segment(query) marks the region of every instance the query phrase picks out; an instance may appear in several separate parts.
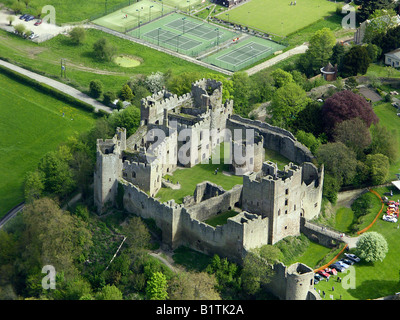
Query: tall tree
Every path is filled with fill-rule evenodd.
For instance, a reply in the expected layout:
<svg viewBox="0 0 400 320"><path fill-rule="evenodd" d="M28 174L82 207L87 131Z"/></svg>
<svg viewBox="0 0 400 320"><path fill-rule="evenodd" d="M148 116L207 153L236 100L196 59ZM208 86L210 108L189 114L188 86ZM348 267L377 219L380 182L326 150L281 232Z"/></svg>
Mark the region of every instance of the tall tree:
<svg viewBox="0 0 400 320"><path fill-rule="evenodd" d="M250 111L250 105L249 101L251 96L251 81L247 73L243 72L236 72L232 77L233 89L234 109L236 113L242 116L247 117Z"/></svg>
<svg viewBox="0 0 400 320"><path fill-rule="evenodd" d="M359 257L367 262L383 261L389 249L386 239L379 233L375 232L368 232L361 235L356 244L356 252Z"/></svg>
<svg viewBox="0 0 400 320"><path fill-rule="evenodd" d="M309 42L309 47L304 55L303 59L300 60L300 64L304 72L308 77L319 72L320 68L324 67L329 61L332 55L332 49L336 42L336 39L332 31L328 28L324 28L314 33L312 37Z"/></svg>
<svg viewBox="0 0 400 320"><path fill-rule="evenodd" d="M308 98L306 93L300 86L293 82L291 82L276 90L273 96L269 109L272 114L272 120L273 124L278 125L285 128L291 127L295 120L299 112L303 110L312 99Z"/></svg>
<svg viewBox="0 0 400 320"><path fill-rule="evenodd" d="M329 143L321 145L318 149L316 155L319 163L324 164L325 170L328 173L338 181L339 181L340 185L345 184L350 184L352 181L356 173L357 162L356 157L354 152L347 147L341 142L336 142L334 143Z"/></svg>
<svg viewBox="0 0 400 320"><path fill-rule="evenodd" d="M390 131L385 127L378 124L370 127L372 137L372 141L370 147L370 152L373 154L378 154L376 153L382 154L388 157L390 164L397 160L398 152L398 144L397 131Z"/></svg>
<svg viewBox="0 0 400 320"><path fill-rule="evenodd" d="M358 117L364 121L368 128L370 127L372 123L378 123L379 119L374 112L370 104L361 96L347 90L344 90L336 93L326 100L322 108L322 119L325 130L329 138L333 138L333 130L336 125L337 124L343 121Z"/></svg>
<svg viewBox="0 0 400 320"><path fill-rule="evenodd" d="M342 142L348 147L356 153L358 159L363 159L364 151L371 143L371 135L369 129L361 119L357 117L347 120L341 122L336 125L334 131L334 138L336 142Z"/></svg>
<svg viewBox="0 0 400 320"><path fill-rule="evenodd" d="M356 76L359 74L364 75L367 71L371 61L369 53L365 46L356 45L351 48L345 55L343 61L341 69L341 73L343 77L347 77Z"/></svg>
<svg viewBox="0 0 400 320"><path fill-rule="evenodd" d="M387 9L385 10L393 9L395 5L395 1L393 0L361 0L361 6L357 13L357 16L360 22L362 22L370 18L370 17L375 11L376 10Z"/></svg>
<svg viewBox="0 0 400 320"><path fill-rule="evenodd" d="M57 273L63 272L67 276L74 276L78 273L74 263L92 244L91 239L91 235L87 228L86 223L76 217L70 215L68 212L61 210L56 202L48 198L42 198L32 202L24 208L23 217L25 228L21 238L21 244L25 249L22 255L24 257L20 264L28 267L27 272L29 274L38 267L41 269L44 265L51 265L55 267Z"/></svg>
<svg viewBox="0 0 400 320"><path fill-rule="evenodd" d="M164 300L168 298L168 294L167 290L168 286L167 280L164 274L160 272L154 272L151 276L149 280L147 282L146 291L147 297L151 300Z"/></svg>
<svg viewBox="0 0 400 320"><path fill-rule="evenodd" d="M389 168L390 166L388 158L384 155L377 153L379 154L373 154L367 155L365 163L369 169L370 178L373 185L379 185L384 183L388 181L387 180L389 175Z"/></svg>

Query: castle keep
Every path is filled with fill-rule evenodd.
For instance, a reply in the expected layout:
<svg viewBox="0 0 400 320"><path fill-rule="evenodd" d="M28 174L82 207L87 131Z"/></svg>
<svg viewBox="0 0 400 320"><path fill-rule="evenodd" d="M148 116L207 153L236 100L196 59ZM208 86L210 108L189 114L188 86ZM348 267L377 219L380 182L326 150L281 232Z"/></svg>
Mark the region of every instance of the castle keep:
<svg viewBox="0 0 400 320"><path fill-rule="evenodd" d="M179 97L164 90L141 101L141 125L132 136L126 137L126 128L118 128L113 139L97 140L97 160L94 178L94 194L95 204L100 214L109 206L115 204L119 196L123 195L122 201L125 209L142 217L153 219L162 231L162 240L164 244L174 248L184 245L209 254L215 253L240 262L249 250L267 244L273 244L286 237L300 235L300 219L310 220L319 214L321 207L323 179L323 167L319 169L312 164L313 156L308 149L299 143L290 132L261 122L242 118L233 114L233 100L222 101L222 83L214 80L203 79L192 84L191 92ZM169 184L162 178L167 174L171 174L179 167L189 167L208 162L215 147L227 140L231 142L231 151L235 148L241 152L231 152L231 174L242 176L244 182L228 190L208 181L198 184L193 194L185 197L181 205L172 200L162 203L157 198L157 192ZM277 277L271 284L271 290L281 299L309 299L313 288L313 271L300 263L289 267L275 265ZM280 171L276 164L265 160L265 149L273 149L293 162ZM226 224L213 227L203 221L229 210L236 210L238 214L228 219Z"/></svg>

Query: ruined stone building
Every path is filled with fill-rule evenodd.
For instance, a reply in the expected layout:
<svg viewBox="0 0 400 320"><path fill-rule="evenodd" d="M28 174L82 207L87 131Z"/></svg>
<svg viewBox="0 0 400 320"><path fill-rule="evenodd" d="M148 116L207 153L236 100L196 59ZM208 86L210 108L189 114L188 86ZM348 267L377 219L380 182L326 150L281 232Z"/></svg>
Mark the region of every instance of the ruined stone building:
<svg viewBox="0 0 400 320"><path fill-rule="evenodd" d="M266 244L273 244L286 237L300 235L300 219L310 220L319 214L321 207L324 168L318 168L312 163L313 157L309 150L298 142L290 132L264 123L243 118L233 114L233 101L222 101L222 83L214 80L203 79L192 84L191 92L179 97L164 90L141 101L141 125L133 136L127 137L125 128L118 128L113 139L97 140L97 160L94 178L94 198L99 214L116 203L118 196L122 201L124 209L145 218L152 218L162 231L162 241L164 245L174 248L184 245L209 254L217 254L240 262L248 251ZM226 140L227 132L242 131L242 139L232 139L232 146L236 145L240 151L251 145L253 152L240 158L237 154L231 156L231 174L243 176L243 183L235 186L230 190L225 190L221 187L208 181L198 184L193 194L185 197L181 205L172 200L161 203L157 198L157 193L166 183L163 177L174 172L178 167L192 167L199 163L208 161L214 148ZM277 275L271 283L271 289L280 299L314 299L312 270L301 263L288 267L279 264L274 266ZM265 160L265 149L272 149L293 162L280 171L275 163ZM237 211L237 215L228 219L226 224L213 227L204 222L211 217L233 209ZM254 132L254 138L251 142L246 138L249 131ZM188 141L198 141L193 147ZM156 140L154 136L155 128L158 132Z"/></svg>

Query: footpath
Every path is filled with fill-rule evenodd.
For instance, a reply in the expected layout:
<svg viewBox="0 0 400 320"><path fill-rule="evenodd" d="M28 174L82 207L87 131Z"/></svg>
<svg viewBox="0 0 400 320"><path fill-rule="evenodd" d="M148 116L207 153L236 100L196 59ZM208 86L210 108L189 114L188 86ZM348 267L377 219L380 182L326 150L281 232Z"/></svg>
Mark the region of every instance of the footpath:
<svg viewBox="0 0 400 320"><path fill-rule="evenodd" d="M53 88L71 96L94 107L96 112L98 112L98 110L102 110L107 113L112 113L113 109L109 108L98 101L94 99L74 88L61 82L52 79L38 74L25 69L0 59L0 65L1 65L16 72L26 76L32 79L45 84Z"/></svg>

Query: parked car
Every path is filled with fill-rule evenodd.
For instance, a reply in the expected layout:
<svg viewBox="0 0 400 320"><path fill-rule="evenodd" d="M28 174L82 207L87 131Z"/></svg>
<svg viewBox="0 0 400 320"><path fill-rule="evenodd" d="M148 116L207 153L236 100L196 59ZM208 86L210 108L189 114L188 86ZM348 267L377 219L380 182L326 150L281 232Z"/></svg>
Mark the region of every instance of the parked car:
<svg viewBox="0 0 400 320"><path fill-rule="evenodd" d="M20 20L24 20L28 15L29 14L24 14L19 17Z"/></svg>
<svg viewBox="0 0 400 320"><path fill-rule="evenodd" d="M319 270L321 271L318 271L318 275L319 274L325 278L328 279L330 278L330 274L329 274L323 270Z"/></svg>
<svg viewBox="0 0 400 320"><path fill-rule="evenodd" d="M32 38L29 39L32 40L33 40L39 37L39 35L38 34L34 34L32 37Z"/></svg>
<svg viewBox="0 0 400 320"><path fill-rule="evenodd" d="M332 275L337 275L337 270L334 268L325 268L324 271Z"/></svg>
<svg viewBox="0 0 400 320"><path fill-rule="evenodd" d="M314 276L314 284L318 284L322 279L321 275L320 275L316 273Z"/></svg>
<svg viewBox="0 0 400 320"><path fill-rule="evenodd" d="M344 255L349 259L354 261L356 262L360 262L360 258L353 254L345 253Z"/></svg>
<svg viewBox="0 0 400 320"><path fill-rule="evenodd" d="M25 21L29 22L30 21L34 19L35 19L35 17L31 15L27 15L29 16L25 18Z"/></svg>
<svg viewBox="0 0 400 320"><path fill-rule="evenodd" d="M330 268L334 269L339 272L343 272L345 269L342 265L336 262L336 263L333 264L329 266Z"/></svg>
<svg viewBox="0 0 400 320"><path fill-rule="evenodd" d="M395 223L397 222L397 218L393 216L387 215L383 215L383 220L390 222L394 222Z"/></svg>
<svg viewBox="0 0 400 320"><path fill-rule="evenodd" d="M340 260L347 264L351 266L351 264L352 266L355 262L349 259L342 259Z"/></svg>
<svg viewBox="0 0 400 320"><path fill-rule="evenodd" d="M42 19L40 19L36 21L34 25L37 26L41 24L42 23Z"/></svg>
<svg viewBox="0 0 400 320"><path fill-rule="evenodd" d="M350 265L347 264L341 260L337 262L344 267L346 270Z"/></svg>

